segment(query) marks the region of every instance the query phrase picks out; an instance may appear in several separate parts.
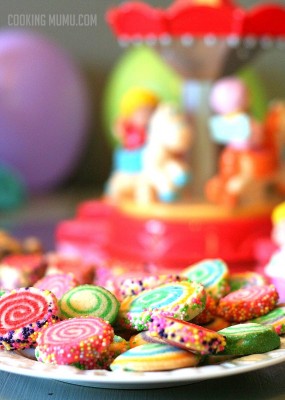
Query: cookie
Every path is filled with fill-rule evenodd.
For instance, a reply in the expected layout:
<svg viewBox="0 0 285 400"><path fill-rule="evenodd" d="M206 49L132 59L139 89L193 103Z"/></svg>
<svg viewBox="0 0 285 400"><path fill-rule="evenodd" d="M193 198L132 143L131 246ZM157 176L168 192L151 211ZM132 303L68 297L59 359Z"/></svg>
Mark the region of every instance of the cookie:
<svg viewBox="0 0 285 400"><path fill-rule="evenodd" d="M53 293L35 288L25 288L15 289L7 293L0 297L0 345L9 350L21 349L25 348L34 347L40 331L45 328L50 324L53 324L58 321L58 307L57 300Z"/></svg>
<svg viewBox="0 0 285 400"><path fill-rule="evenodd" d="M205 287L207 294L211 295L215 299L219 299L224 296L228 293L230 289L228 281L229 275L229 271L228 267L226 263L219 259L207 259L186 268L180 272L181 276L186 276L189 280L201 283Z"/></svg>
<svg viewBox="0 0 285 400"><path fill-rule="evenodd" d="M49 290L54 293L58 300L59 299L67 292L73 288L79 285L79 282L77 281L72 273L60 273L58 274L54 274L45 276L34 284L34 287L44 290L46 289Z"/></svg>
<svg viewBox="0 0 285 400"><path fill-rule="evenodd" d="M154 315L148 326L150 334L154 336L162 339L168 344L199 353L203 355L208 354L213 354L218 353L224 350L226 342L223 336L214 331L205 328L191 323L176 319L171 317Z"/></svg>
<svg viewBox="0 0 285 400"><path fill-rule="evenodd" d="M285 333L285 306L279 306L274 309L267 314L252 320L249 322L257 323L263 325L269 325L273 326L275 330L278 335L281 335Z"/></svg>
<svg viewBox="0 0 285 400"><path fill-rule="evenodd" d="M205 290L201 284L194 282L182 281L184 282L168 283L152 290L145 291L136 296L131 296L127 297L122 301L117 321L120 326L134 329L138 331L147 330L148 328L148 323L154 313L169 315L179 319L190 320L203 311L205 306L206 296Z"/></svg>
<svg viewBox="0 0 285 400"><path fill-rule="evenodd" d="M268 313L270 311L275 308L279 297L275 287L272 285L266 285L262 286L253 286L235 291L222 298L219 303L217 309L217 315L231 322L244 322L261 316Z"/></svg>
<svg viewBox="0 0 285 400"><path fill-rule="evenodd" d="M180 368L197 366L199 364L201 357L190 352L171 346L164 344L157 344L147 344L135 347L117 357L110 366L110 369L114 371L135 371L139 372L171 370Z"/></svg>
<svg viewBox="0 0 285 400"><path fill-rule="evenodd" d="M99 317L112 324L115 320L117 316L120 304L116 297L110 292L104 288L99 286L85 284L75 287L64 294L59 301L60 313L62 319L64 319L82 316L88 316Z"/></svg>
<svg viewBox="0 0 285 400"><path fill-rule="evenodd" d="M221 330L217 332L222 335L226 338L226 345L224 350L221 354L230 355L246 355L263 353L274 350L280 346L280 338L273 327L269 325L265 326L259 324L253 323L244 323L231 326Z"/></svg>
<svg viewBox="0 0 285 400"><path fill-rule="evenodd" d="M187 279L186 277L182 277L178 275L173 275L154 275L137 278L127 278L121 281L119 287L119 292L122 298L129 296L137 295L145 290L153 289L167 283L175 282L179 282Z"/></svg>
<svg viewBox="0 0 285 400"><path fill-rule="evenodd" d="M158 337L151 335L151 333L147 330L148 331L143 331L132 336L131 337L129 341L130 347L131 348L139 346L144 344L155 343L160 343L165 344L165 341L163 340Z"/></svg>
<svg viewBox="0 0 285 400"><path fill-rule="evenodd" d="M113 339L114 335L113 329L109 323L100 318L92 317L81 317L79 318L74 318L62 321L54 325L50 326L42 332L37 341L38 345L36 352L37 359L42 362L60 365L74 365L81 369L92 369L100 367L106 368L106 360L107 350ZM107 361L107 366L110 364Z"/></svg>
<svg viewBox="0 0 285 400"><path fill-rule="evenodd" d="M230 291L232 292L240 289L245 288L252 286L262 286L268 284L267 279L262 275L256 272L252 271L245 271L247 272L243 272L235 273L231 274L229 278Z"/></svg>

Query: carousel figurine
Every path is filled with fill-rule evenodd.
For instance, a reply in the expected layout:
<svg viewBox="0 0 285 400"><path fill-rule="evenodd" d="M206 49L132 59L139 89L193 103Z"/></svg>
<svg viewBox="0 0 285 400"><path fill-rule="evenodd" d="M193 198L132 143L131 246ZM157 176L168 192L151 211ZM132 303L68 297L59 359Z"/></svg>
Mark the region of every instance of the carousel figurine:
<svg viewBox="0 0 285 400"><path fill-rule="evenodd" d="M250 99L246 86L241 79L233 77L221 79L214 84L210 97L210 103L212 108L217 114L210 118L210 133L215 142L224 146L219 161L218 173L207 182L205 190L208 200L217 204L233 207L249 201L256 203L269 200L265 197L278 192L277 176L278 172L278 161L276 152L273 145L273 132L266 128L265 123L258 122L249 112Z"/></svg>
<svg viewBox="0 0 285 400"><path fill-rule="evenodd" d="M113 163L113 170L106 186L106 194L112 198L118 198L129 197L133 194L134 178L142 169L142 150L145 144L149 120L159 102L159 98L153 91L143 88L139 88L135 87L126 92L121 99L119 115L115 124L114 131L114 137L118 144L114 152Z"/></svg>

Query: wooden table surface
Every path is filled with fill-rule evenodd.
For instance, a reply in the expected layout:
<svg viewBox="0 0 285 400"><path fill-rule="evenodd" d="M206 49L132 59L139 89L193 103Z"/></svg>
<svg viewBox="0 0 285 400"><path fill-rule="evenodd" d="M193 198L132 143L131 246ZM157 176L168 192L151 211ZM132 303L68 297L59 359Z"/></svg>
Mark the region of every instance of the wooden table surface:
<svg viewBox="0 0 285 400"><path fill-rule="evenodd" d="M0 371L0 400L63 400L116 399L129 400L162 399L166 400L171 399L184 400L201 399L205 400L226 399L258 400L269 399L274 400L285 399L285 362L274 366L246 373L215 379L211 379L190 384L190 385L158 389L125 390L121 389L104 389L74 385L53 380L27 377L20 375ZM91 196L80 195L68 192L67 194L51 196L47 198L39 198L30 202L21 210L6 214L0 214L0 228L6 228L21 237L32 234L38 234L48 247L52 246L54 228L57 222L63 219L72 217L78 201Z"/></svg>

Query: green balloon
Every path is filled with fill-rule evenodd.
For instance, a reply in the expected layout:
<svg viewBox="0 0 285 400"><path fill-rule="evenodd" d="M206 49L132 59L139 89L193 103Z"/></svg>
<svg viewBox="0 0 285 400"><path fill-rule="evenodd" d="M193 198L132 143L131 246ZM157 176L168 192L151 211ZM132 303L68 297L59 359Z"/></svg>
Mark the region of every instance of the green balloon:
<svg viewBox="0 0 285 400"><path fill-rule="evenodd" d="M112 137L112 129L114 122L118 116L119 106L122 95L132 87L143 87L152 90L164 101L170 101L178 104L182 104L182 94L183 82L182 78L167 65L153 49L143 46L133 47L126 51L113 70L107 84L104 95L103 102L103 110L104 126L112 143L116 143Z"/></svg>

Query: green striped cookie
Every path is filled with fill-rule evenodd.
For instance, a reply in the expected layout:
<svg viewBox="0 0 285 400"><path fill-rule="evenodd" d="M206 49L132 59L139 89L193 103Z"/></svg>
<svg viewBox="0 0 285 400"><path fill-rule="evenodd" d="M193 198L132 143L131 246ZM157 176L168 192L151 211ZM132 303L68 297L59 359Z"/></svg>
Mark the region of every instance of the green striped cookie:
<svg viewBox="0 0 285 400"><path fill-rule="evenodd" d="M120 304L115 296L105 288L98 286L85 284L78 286L70 290L63 295L59 302L60 311L60 315L62 319L84 316L90 316L99 317L112 324L116 319L119 309Z"/></svg>
<svg viewBox="0 0 285 400"><path fill-rule="evenodd" d="M285 306L281 306L276 308L267 314L260 317L254 319L249 322L252 322L257 323L263 325L272 325L274 328L277 334L280 335L285 333Z"/></svg>
<svg viewBox="0 0 285 400"><path fill-rule="evenodd" d="M237 355L246 355L264 353L275 349L280 346L280 338L271 325L266 326L255 323L246 323L230 326L217 332L222 335L226 338L226 344L225 349L218 354Z"/></svg>

